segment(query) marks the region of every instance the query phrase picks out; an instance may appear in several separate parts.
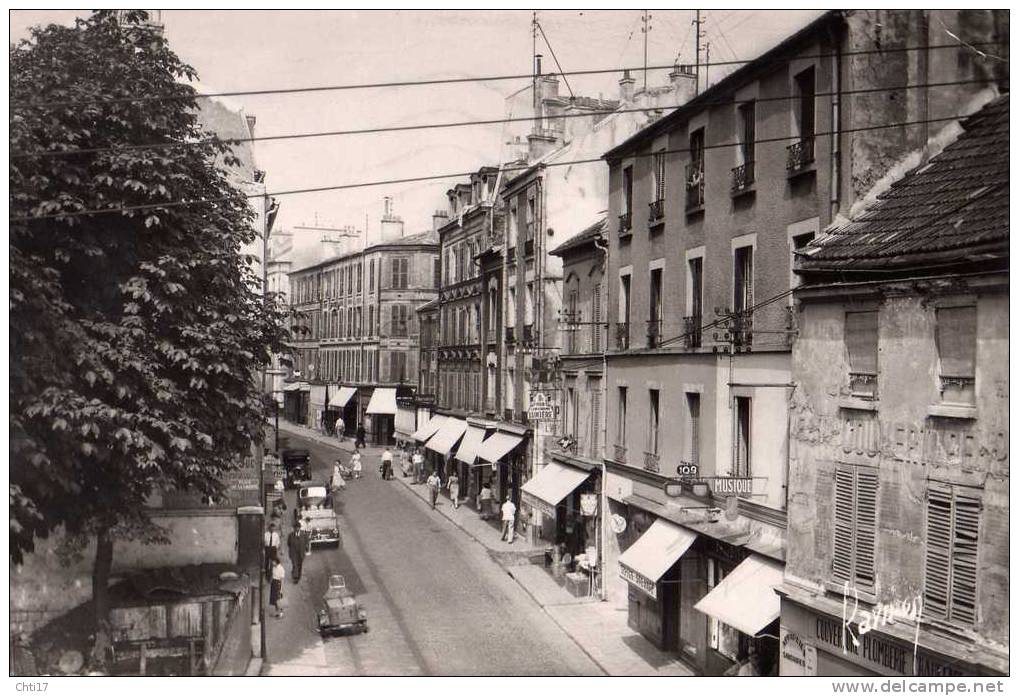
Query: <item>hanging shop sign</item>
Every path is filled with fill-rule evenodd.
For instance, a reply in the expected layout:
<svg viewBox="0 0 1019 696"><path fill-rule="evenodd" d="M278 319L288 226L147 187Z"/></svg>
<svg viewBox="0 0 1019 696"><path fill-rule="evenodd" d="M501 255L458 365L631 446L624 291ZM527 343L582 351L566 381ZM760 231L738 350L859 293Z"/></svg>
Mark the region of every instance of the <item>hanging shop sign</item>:
<svg viewBox="0 0 1019 696"><path fill-rule="evenodd" d="M542 392L537 392L530 395L528 410L528 419L532 422L538 423L543 422L554 422L558 420L558 405L551 403L547 396Z"/></svg>
<svg viewBox="0 0 1019 696"><path fill-rule="evenodd" d="M586 493L580 495L580 511L583 516L594 516L597 514L598 506L598 498L596 494L590 493Z"/></svg>

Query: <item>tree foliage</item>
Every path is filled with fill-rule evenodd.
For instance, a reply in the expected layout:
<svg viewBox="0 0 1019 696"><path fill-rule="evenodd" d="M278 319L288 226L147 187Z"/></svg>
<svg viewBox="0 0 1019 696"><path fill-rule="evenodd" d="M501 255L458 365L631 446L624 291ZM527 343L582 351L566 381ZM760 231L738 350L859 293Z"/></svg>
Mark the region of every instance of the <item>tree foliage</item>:
<svg viewBox="0 0 1019 696"><path fill-rule="evenodd" d="M168 488L194 490L211 496L221 492L221 477L262 437L263 409L256 372L285 341L281 306L263 298L254 265L240 251L257 237L248 200L228 183L222 167L231 163L230 147L202 132L193 88L186 83L195 73L170 50L164 38L144 25L145 13L133 12L119 19L106 10L67 26L35 28L30 39L10 48L11 152L114 148L109 151L50 157L14 157L10 165L10 216L58 216L10 224L10 523L12 560L18 564L38 539L61 526L69 536L144 536L153 530L145 505L153 492ZM127 211L123 207L203 199L220 202ZM126 145L165 142L189 143L173 149L121 149ZM119 212L73 216L75 211L110 208ZM45 106L66 101L90 101L84 106ZM172 96L178 99L129 101L149 96Z"/></svg>

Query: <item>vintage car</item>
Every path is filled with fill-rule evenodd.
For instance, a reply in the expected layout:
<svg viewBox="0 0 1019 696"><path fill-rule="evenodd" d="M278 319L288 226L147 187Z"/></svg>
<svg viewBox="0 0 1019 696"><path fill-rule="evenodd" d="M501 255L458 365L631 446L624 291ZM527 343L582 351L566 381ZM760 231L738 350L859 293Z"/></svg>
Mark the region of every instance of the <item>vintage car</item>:
<svg viewBox="0 0 1019 696"><path fill-rule="evenodd" d="M306 520L308 524L307 528L309 545L313 547L317 545L330 545L338 547L341 542L338 522L336 514L332 507L332 501L327 488L322 485L305 485L298 489L297 504L294 511L294 519L295 525L300 518Z"/></svg>
<svg viewBox="0 0 1019 696"><path fill-rule="evenodd" d="M281 455L282 465L284 474L283 478L285 487L289 489L297 488L304 482L309 480L310 452L306 449L289 448L282 450Z"/></svg>
<svg viewBox="0 0 1019 696"><path fill-rule="evenodd" d="M367 617L367 612L360 606L352 592L346 586L344 575L331 575L329 579L329 586L323 598L322 607L318 613L319 630L324 634L336 633L351 628L361 632L368 632Z"/></svg>

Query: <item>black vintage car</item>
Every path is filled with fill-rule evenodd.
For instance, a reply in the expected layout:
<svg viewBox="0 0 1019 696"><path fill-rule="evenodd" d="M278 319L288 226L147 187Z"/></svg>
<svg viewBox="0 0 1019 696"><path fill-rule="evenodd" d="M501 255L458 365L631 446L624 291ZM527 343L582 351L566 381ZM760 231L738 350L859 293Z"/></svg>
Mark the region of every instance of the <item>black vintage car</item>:
<svg viewBox="0 0 1019 696"><path fill-rule="evenodd" d="M281 459L284 472L283 478L285 487L289 489L298 488L301 483L310 479L310 453L307 449L289 448L281 451Z"/></svg>

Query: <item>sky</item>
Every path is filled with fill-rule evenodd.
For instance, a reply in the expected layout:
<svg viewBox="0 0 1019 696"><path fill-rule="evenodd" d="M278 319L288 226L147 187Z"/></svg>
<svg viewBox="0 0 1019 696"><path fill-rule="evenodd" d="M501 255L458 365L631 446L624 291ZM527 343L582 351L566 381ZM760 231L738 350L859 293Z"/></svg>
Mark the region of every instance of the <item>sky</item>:
<svg viewBox="0 0 1019 696"><path fill-rule="evenodd" d="M531 11L375 11L163 10L162 18L171 47L197 70L204 90L229 91L531 73L532 51ZM275 191L472 171L500 160L504 127L491 125L382 134L258 142L254 145L258 166L265 171L268 190ZM245 95L230 98L257 118L256 136L453 121L502 118L506 115L506 96L531 84L529 79L432 86L416 86L280 95ZM430 228L432 211L446 207L444 192L459 178L431 182L381 186L282 197L277 227L288 229L296 225L349 226L378 228L383 196L393 196L395 212L404 219L406 235ZM538 12L538 18L564 71L643 66L642 10L610 11L551 10ZM749 60L819 15L818 10L756 11L717 9L703 11L705 43L711 42L711 61ZM649 65L694 62L693 11L652 9L647 51ZM11 42L27 37L29 26L53 22L67 24L88 12L12 10L10 14ZM594 76L566 76L575 94L617 98L619 73ZM649 86L665 84L667 70L648 73ZM546 72L555 69L549 50L538 38ZM296 246L314 243L314 233L297 232ZM720 68L710 71L712 83L725 72ZM644 76L635 74L639 88Z"/></svg>

